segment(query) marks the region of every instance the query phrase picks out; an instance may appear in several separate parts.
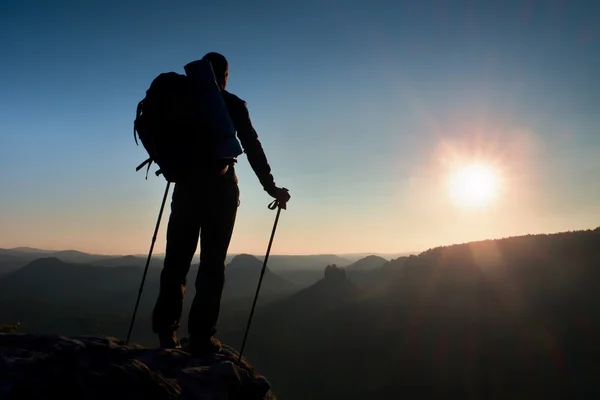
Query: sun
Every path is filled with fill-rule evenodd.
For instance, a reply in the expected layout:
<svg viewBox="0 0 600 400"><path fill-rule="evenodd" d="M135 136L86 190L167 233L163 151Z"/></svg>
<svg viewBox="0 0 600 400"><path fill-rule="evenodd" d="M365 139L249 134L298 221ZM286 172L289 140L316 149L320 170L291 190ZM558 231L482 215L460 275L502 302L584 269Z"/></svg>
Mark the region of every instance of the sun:
<svg viewBox="0 0 600 400"><path fill-rule="evenodd" d="M457 169L450 175L449 184L450 193L454 201L460 206L477 207L484 206L490 203L496 196L499 190L499 178L497 172L489 166L484 164L468 164Z"/></svg>

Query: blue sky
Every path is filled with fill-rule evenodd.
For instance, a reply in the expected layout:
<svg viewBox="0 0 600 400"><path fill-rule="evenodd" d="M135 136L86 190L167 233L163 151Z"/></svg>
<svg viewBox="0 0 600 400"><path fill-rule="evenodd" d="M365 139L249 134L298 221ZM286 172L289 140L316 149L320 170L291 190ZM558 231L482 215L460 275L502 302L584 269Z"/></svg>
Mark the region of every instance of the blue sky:
<svg viewBox="0 0 600 400"><path fill-rule="evenodd" d="M46 2L4 0L0 7L0 170L0 247L27 246L111 253L145 253L149 244L164 187L163 179L134 172L146 153L133 142L132 125L136 106L154 77L163 71L183 72L183 65L212 50L225 54L230 62L229 90L245 99L279 185L289 188L293 198L280 223L274 253L325 253L417 251L444 244L529 233L584 229L600 225L599 187L600 169L600 91L596 80L600 65L600 3L593 1L448 1L160 2L156 1ZM237 168L242 202L230 251L260 253L265 250L274 214L265 207L269 202L243 155ZM449 199L446 182L455 165L473 161L493 166L500 179L497 196L482 208L459 207ZM156 251L164 250L165 215Z"/></svg>

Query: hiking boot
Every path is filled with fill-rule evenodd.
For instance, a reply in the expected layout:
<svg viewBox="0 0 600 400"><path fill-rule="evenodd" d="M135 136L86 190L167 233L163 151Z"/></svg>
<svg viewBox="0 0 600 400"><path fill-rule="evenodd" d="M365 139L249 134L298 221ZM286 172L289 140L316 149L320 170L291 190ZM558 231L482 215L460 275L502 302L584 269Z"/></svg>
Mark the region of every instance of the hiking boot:
<svg viewBox="0 0 600 400"><path fill-rule="evenodd" d="M174 332L169 332L165 333L160 333L158 334L160 347L166 349L181 349L181 345L177 339L176 333Z"/></svg>
<svg viewBox="0 0 600 400"><path fill-rule="evenodd" d="M190 354L197 356L201 356L213 354L218 353L222 350L222 346L219 340L213 337L206 339L198 339L190 338L190 343L189 350Z"/></svg>

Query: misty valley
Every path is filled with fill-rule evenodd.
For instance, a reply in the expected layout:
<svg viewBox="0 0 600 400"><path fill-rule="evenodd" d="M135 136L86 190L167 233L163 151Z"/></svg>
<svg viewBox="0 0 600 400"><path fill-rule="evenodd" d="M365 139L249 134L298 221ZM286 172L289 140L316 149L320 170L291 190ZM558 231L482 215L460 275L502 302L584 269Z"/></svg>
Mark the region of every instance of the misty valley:
<svg viewBox="0 0 600 400"><path fill-rule="evenodd" d="M566 393L587 395L597 390L600 326L600 228L594 230L505 238L434 248L417 255L402 256L389 260L373 255L355 261L334 255L310 256L274 256L268 265L247 345L245 356L270 379L274 392L283 399L376 398L395 398L400 395L454 398L481 397L491 398L555 396ZM121 257L92 255L78 252L43 252L32 249L4 249L0 251L0 323L19 324L18 329L27 333L50 333L67 336L90 335L125 336L145 263L144 257L129 256ZM229 257L217 337L235 349L240 346L263 261L256 256L244 254ZM158 291L161 258L155 256L150 267L131 341L154 347L158 345L151 329L150 316ZM186 322L193 293L197 263L189 275L181 335L187 336Z"/></svg>

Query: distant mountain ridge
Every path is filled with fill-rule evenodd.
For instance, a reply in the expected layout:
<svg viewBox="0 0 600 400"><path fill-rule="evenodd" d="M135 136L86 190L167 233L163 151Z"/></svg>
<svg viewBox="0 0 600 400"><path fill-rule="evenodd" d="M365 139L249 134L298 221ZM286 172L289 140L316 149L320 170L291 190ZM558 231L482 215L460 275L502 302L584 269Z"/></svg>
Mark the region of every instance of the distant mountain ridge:
<svg viewBox="0 0 600 400"><path fill-rule="evenodd" d="M417 256L401 257L369 272L378 276L378 290L363 289L339 302L343 297L333 292L345 285L334 285L325 290L322 281L287 298L257 310L247 353L271 378L275 389L283 397L293 399L316 398L380 399L395 398L513 398L525 393L531 398L588 398L592 392L597 394L597 363L600 353L596 338L600 331L600 310L597 299L600 285L600 228L592 230L543 235L530 235L436 247ZM227 341L238 343L244 332L242 327L237 331L229 331L223 334ZM309 370L315 376L326 377L307 386L300 373Z"/></svg>
<svg viewBox="0 0 600 400"><path fill-rule="evenodd" d="M226 267L226 280L224 290L224 295L233 298L240 298L253 296L255 292L263 265L263 262L254 256L247 254L241 254L234 257ZM293 292L297 289L292 283L277 275L267 266L263 279L261 290L265 289L266 295L278 295L289 294Z"/></svg>
<svg viewBox="0 0 600 400"><path fill-rule="evenodd" d="M381 267L389 261L381 257L373 255L371 255L360 259L346 267L347 271L363 271L372 270Z"/></svg>
<svg viewBox="0 0 600 400"><path fill-rule="evenodd" d="M130 265L135 258L126 258L127 266L99 265L92 263L71 263L46 255L0 277L0 321L19 321L28 326L28 330L35 333L52 332L60 327L67 335L82 332L93 334L104 332L124 332L136 299L144 268L142 264ZM250 304L259 280L262 262L252 256L239 256L227 266L223 303L241 302L243 310ZM138 330L144 338L155 337L148 328L150 315L158 294L161 269L155 267L161 264L160 260L155 266L149 269L141 299L138 323L147 328ZM296 286L267 269L261 289L261 302L287 296L298 290ZM192 266L189 273L183 315L187 316L195 291L195 282L198 271L198 264ZM187 324L187 317L182 323Z"/></svg>
<svg viewBox="0 0 600 400"><path fill-rule="evenodd" d="M54 257L69 263L86 264L111 267L130 266L144 266L148 255L113 255L93 254L75 250L61 250L57 251L40 249L28 247L17 247L8 249L0 249L0 276L23 266L39 258ZM270 255L268 263L270 270L274 272L300 270L308 270L321 271L326 265L333 264L340 266L350 265L354 261L332 254L320 254L316 255ZM164 254L152 254L150 267L161 267L164 259ZM230 263L233 259L242 254L230 253L226 259L226 264ZM198 264L198 255L194 255L193 265ZM259 260L264 260L264 255L252 255Z"/></svg>
<svg viewBox="0 0 600 400"><path fill-rule="evenodd" d="M66 250L54 251L25 247L18 247L10 249L0 249L0 272L10 264L12 270L23 266L37 259L42 258L54 257L69 263L85 263L116 258L120 256L93 254L86 253L76 250Z"/></svg>
<svg viewBox="0 0 600 400"><path fill-rule="evenodd" d="M422 252L420 251L414 251L410 252L390 253L367 252L363 253L342 253L337 255L352 262L355 262L361 259L371 256L376 256L384 259L389 261L395 259L402 257L407 257L411 255L416 255Z"/></svg>
<svg viewBox="0 0 600 400"><path fill-rule="evenodd" d="M409 255L404 253L392 254L380 254L373 252L374 253L354 254L305 254L297 255L271 254L269 258L269 265L274 269L294 269L298 268L321 269L327 265L331 264L335 264L343 267L351 264L362 258L369 256L377 256L389 260L404 255ZM100 260L113 260L128 257L134 257L146 260L147 254L107 254L89 253L73 249L59 250L49 250L22 246L13 248L0 248L0 256L5 255L9 255L26 258L30 260L44 256L56 257L67 262L94 262ZM227 257L227 264L238 255L248 254L250 253L230 253ZM164 259L165 253L153 253L152 259ZM264 260L264 254L251 254L260 260Z"/></svg>
<svg viewBox="0 0 600 400"><path fill-rule="evenodd" d="M0 252L4 251L8 252L12 251L16 252L29 253L34 253L43 254L56 252L53 250L46 250L30 247L24 246L20 246L22 247L17 247L8 249L0 248Z"/></svg>
<svg viewBox="0 0 600 400"><path fill-rule="evenodd" d="M302 271L315 281L286 292L273 291L285 286L291 271L272 271L269 263L245 353L272 381L275 391L289 399L372 398L511 398L516 397L557 398L556 394L569 394L563 398L596 398L589 393L597 388L597 362L600 352L596 339L600 333L600 308L596 297L600 289L600 228L546 235L529 235L435 247L420 254L400 257L377 266L383 260L370 256L356 262L371 269L330 266ZM119 268L67 263L48 257L35 262L0 279L0 322L18 322L29 331L33 323L38 331L71 334L125 335L141 275L142 267ZM240 343L263 262L256 257L245 254L233 257L227 266L227 280L218 335L226 343ZM134 336L154 341L149 318L156 294L160 268L150 268ZM191 298L197 265L191 267L186 302ZM227 289L245 292L245 297L231 299ZM307 386L306 370L313 378Z"/></svg>

